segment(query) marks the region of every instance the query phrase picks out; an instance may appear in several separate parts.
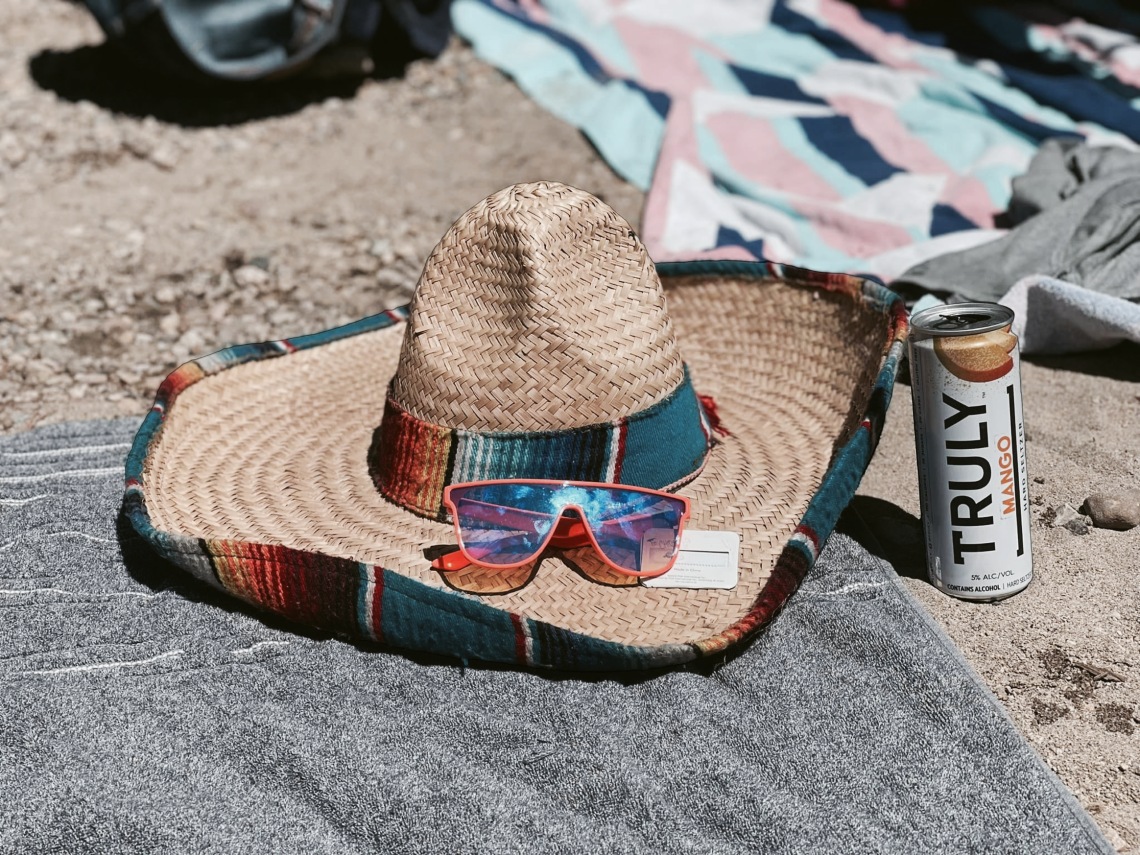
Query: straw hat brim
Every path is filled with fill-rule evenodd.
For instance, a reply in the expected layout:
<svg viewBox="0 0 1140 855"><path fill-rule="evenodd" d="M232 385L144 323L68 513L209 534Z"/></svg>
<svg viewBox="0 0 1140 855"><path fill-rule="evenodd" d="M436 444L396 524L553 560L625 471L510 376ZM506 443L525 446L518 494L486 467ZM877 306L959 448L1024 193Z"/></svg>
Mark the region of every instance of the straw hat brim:
<svg viewBox="0 0 1140 855"><path fill-rule="evenodd" d="M695 262L658 266L677 340L699 394L712 396L726 434L712 449L702 473L682 490L692 503L691 529L740 533L739 584L731 590L653 588L611 574L585 550L547 554L534 565L504 574L475 568L448 576L430 568L431 548L455 545L452 525L420 518L382 498L366 466L403 339L403 309L311 337L229 349L184 365L165 382L128 460L126 510L135 527L162 555L238 598L306 625L402 647L478 659L567 668L612 669L673 664L724 650L770 620L806 573L869 462L890 394L906 330L905 311L895 294L864 279L757 263Z"/></svg>

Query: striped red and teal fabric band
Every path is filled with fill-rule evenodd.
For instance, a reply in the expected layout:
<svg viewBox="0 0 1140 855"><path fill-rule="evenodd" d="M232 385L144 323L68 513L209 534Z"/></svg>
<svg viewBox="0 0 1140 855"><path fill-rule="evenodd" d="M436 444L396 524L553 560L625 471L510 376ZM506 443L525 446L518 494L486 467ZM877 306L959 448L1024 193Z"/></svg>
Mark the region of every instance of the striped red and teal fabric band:
<svg viewBox="0 0 1140 855"><path fill-rule="evenodd" d="M664 399L647 409L612 422L549 432L493 432L455 429L422 421L400 407L389 394L380 430L369 464L374 481L383 496L418 515L446 520L443 491L449 484L508 478L562 479L630 484L655 489L671 489L695 477L703 466L711 441L710 421L693 387L686 366L681 384Z"/></svg>

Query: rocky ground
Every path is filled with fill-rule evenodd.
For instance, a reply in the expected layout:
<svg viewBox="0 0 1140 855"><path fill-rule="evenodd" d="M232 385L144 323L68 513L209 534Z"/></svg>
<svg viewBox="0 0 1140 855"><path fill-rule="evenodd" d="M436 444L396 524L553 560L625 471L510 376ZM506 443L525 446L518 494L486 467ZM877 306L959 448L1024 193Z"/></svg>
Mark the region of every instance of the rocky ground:
<svg viewBox="0 0 1140 855"><path fill-rule="evenodd" d="M402 78L355 83L300 81L241 96L155 86L101 45L103 36L82 7L59 1L11 0L0 7L0 392L0 430L19 430L50 418L136 414L169 370L193 356L239 342L286 337L333 326L406 302L427 254L453 220L475 201L515 181L551 178L591 190L635 222L642 195L615 177L575 131L543 113L501 76L458 43L437 61L413 63Z"/></svg>
<svg viewBox="0 0 1140 855"><path fill-rule="evenodd" d="M144 414L164 375L187 358L237 343L293 336L347 322L405 301L428 252L456 216L477 200L510 183L547 177L591 190L637 224L642 195L614 176L577 132L535 107L514 86L457 42L438 61L413 63L402 76L353 82L301 81L238 95L168 87L119 62L82 6L60 0L8 0L0 6L0 432L15 432L49 421ZM1026 410L1036 518L1033 533L1038 578L1029 590L999 605L971 605L940 595L922 575L908 387L900 384L880 451L856 500L857 512L877 525L887 552L913 591L969 658L1027 737L1122 851L1140 847L1140 533L1052 525L1062 505L1077 507L1095 488L1123 492L1140 478L1140 351L1132 348L1093 358L1039 361L1025 366Z"/></svg>

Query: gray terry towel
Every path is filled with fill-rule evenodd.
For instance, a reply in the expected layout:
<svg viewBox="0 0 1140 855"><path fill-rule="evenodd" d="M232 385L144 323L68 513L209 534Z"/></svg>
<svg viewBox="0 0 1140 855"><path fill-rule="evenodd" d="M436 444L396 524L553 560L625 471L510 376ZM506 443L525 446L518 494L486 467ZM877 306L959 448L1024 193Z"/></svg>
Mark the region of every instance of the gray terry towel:
<svg viewBox="0 0 1140 855"><path fill-rule="evenodd" d="M134 423L94 422L48 427L0 442L0 853L607 853L1105 853L1112 851L1080 807L1024 741L960 656L898 583L892 569L845 535L834 535L815 569L774 624L739 655L711 668L620 679L546 675L407 656L296 631L249 612L150 556L128 528L116 531L122 464Z"/></svg>
<svg viewBox="0 0 1140 855"><path fill-rule="evenodd" d="M1069 140L1051 139L1044 142L1030 164L1026 174L1014 179L1007 219L1012 231L999 239L968 250L947 254L919 263L898 277L896 284L915 285L926 290L977 300L996 301L1025 276L1041 275L1059 279L1101 293L1125 299L1140 299L1140 153L1110 146L1095 147Z"/></svg>

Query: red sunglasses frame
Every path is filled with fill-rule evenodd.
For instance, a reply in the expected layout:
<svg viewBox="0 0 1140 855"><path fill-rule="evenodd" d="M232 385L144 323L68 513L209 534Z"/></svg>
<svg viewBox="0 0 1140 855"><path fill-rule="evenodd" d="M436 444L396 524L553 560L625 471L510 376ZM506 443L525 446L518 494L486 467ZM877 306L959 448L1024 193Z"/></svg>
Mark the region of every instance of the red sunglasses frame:
<svg viewBox="0 0 1140 855"><path fill-rule="evenodd" d="M433 560L432 568L448 572L460 570L470 565L502 570L513 569L533 562L550 546L564 549L592 546L596 554L607 566L620 573L639 578L654 578L671 570L680 554L679 547L664 568L650 572L638 572L619 566L605 555L586 520L585 511L579 506L570 503L563 507L557 520L534 553L523 560L508 564L491 564L474 558L465 548L457 509L451 497L452 489L505 484L527 484L589 488L621 489L681 502L684 510L678 521L678 545L686 523L690 517L690 501L685 496L637 486L613 483L546 479L494 479L449 485L444 489L443 502L450 512L454 523L458 550ZM580 517L574 520L561 515L572 508ZM512 512L524 515L536 513L512 508Z"/></svg>

